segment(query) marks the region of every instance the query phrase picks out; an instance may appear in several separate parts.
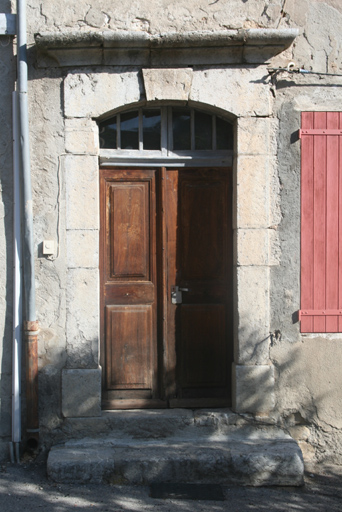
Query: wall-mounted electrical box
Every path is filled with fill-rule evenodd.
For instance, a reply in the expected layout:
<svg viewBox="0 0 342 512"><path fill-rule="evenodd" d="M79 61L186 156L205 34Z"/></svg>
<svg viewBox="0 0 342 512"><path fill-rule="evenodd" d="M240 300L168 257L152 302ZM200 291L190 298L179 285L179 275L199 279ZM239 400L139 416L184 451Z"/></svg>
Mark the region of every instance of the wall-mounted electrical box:
<svg viewBox="0 0 342 512"><path fill-rule="evenodd" d="M53 255L55 250L55 242L52 240L44 240L43 243L43 255Z"/></svg>

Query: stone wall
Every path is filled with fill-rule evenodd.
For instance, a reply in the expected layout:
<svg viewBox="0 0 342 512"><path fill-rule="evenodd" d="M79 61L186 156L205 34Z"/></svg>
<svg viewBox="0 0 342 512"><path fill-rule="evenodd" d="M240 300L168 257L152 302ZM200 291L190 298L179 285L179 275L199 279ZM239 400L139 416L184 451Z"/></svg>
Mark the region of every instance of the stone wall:
<svg viewBox="0 0 342 512"><path fill-rule="evenodd" d="M293 323L293 313L299 309L300 142L296 138L302 110L342 110L342 77L290 75L284 71L272 79L265 65L194 66L164 72L136 67L67 69L56 66L41 69L36 64L35 33L73 31L85 32L104 30L145 32L154 35L170 32L203 31L249 28L299 28L300 33L292 47L273 59L270 66L286 66L290 61L309 70L342 74L342 6L340 0L270 0L198 1L188 2L157 0L150 2L130 0L123 2L105 0L89 3L70 0L63 5L52 1L28 0L28 37L30 45L29 89L33 196L35 225L37 308L41 329L39 345L41 427L44 434L58 428L64 417L100 415L99 321L98 312L98 149L96 118L119 107L151 99L188 101L193 105L205 104L228 113L236 119L237 140L234 173L234 217L236 280L235 330L234 405L238 411L284 425L300 442L306 456L342 462L342 384L341 379L342 335L299 335L299 323ZM0 36L0 121L1 237L0 360L1 364L0 429L4 456L10 433L12 295L12 186L11 97L15 76L12 40L7 36ZM55 240L56 251L50 258L42 255L42 240ZM0 12L11 12L10 1L0 0ZM163 86L172 73L172 86ZM81 395L78 391L81 380L83 384Z"/></svg>

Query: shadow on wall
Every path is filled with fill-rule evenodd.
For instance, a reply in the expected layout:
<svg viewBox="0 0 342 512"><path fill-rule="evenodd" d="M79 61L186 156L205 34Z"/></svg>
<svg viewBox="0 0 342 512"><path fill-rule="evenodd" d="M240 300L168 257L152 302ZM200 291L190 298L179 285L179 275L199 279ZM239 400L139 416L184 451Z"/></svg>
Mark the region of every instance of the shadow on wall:
<svg viewBox="0 0 342 512"><path fill-rule="evenodd" d="M317 460L338 463L342 460L342 410L340 405L342 401L342 375L340 369L342 365L342 348L340 339L329 339L317 337L302 337L296 342L281 336L280 332L263 339L262 333L255 328L255 319L248 320L247 314L239 330L240 346L244 359L236 369L240 374L237 383L237 405L242 404L241 411L256 414L258 421L273 422L282 427L299 442L306 460ZM249 360L254 364L248 365Z"/></svg>
<svg viewBox="0 0 342 512"><path fill-rule="evenodd" d="M275 367L275 379L276 409L279 413L279 421L299 443L307 459L314 456L318 459L339 464L342 459L342 438L341 434L342 420L342 410L340 406L342 398L342 377L340 369L342 364L342 351L339 339L331 340L320 338L303 337L301 341L294 344L285 339L274 340L270 348L271 360Z"/></svg>
<svg viewBox="0 0 342 512"><path fill-rule="evenodd" d="M282 340L271 342L271 354L274 367L274 381L273 377L273 367L269 365L260 365L242 366L243 373L240 379L239 397L246 406L245 413L257 413L259 422L269 422L278 424L288 430L296 439L305 441L318 448L324 440L319 438L316 430L323 426L322 420L319 416L319 412L330 397L338 394L339 390L330 389L330 391L315 389L312 383L314 370L300 364L303 359L301 343L294 345ZM60 428L62 420L61 411L61 369L50 364L41 368L39 379L40 401L40 421L43 434L49 437L54 436L53 431ZM94 406L94 399L89 397L86 403L83 395L82 410L92 410ZM256 345L263 345L269 347L270 340L267 338ZM335 453L342 452L341 444L335 443ZM276 346L282 349L282 358L274 352ZM257 334L250 336L252 350L252 340L257 339ZM265 404L271 412L265 415Z"/></svg>
<svg viewBox="0 0 342 512"><path fill-rule="evenodd" d="M335 389L334 381L326 388L315 387L315 382L320 378L318 374L320 363L313 364L306 356L302 342L294 344L282 339L261 339L260 332L251 329L251 322L245 321L246 328L241 327L241 333L246 340L246 349L252 360L256 358L258 364L243 367L244 373L240 390L241 396L247 405L246 413L256 413L265 410L265 403L269 405L269 410L275 409L267 417L261 414L258 418L259 422L276 423L285 428L289 433L309 450L309 445L318 451L318 459L335 460L342 460L342 440L337 428L330 426L327 434L324 429L324 420L320 413L327 402L331 403L335 397L336 412L340 389ZM62 433L61 394L61 365L46 364L40 368L39 379L40 407L40 420L42 439L46 438L47 445ZM7 389L5 378L1 383L1 413L7 412L7 426L1 416L1 436L10 436L10 420L11 414L10 385ZM10 364L10 359L6 359L11 351L11 337L7 336L3 354L2 363ZM272 366L260 363L265 355L270 353L275 370L274 383ZM54 357L57 361L65 361L65 351L55 352ZM93 408L93 400L89 396L88 403L84 402L83 407ZM97 340L86 343L87 348L96 344ZM322 347L326 349L326 340L322 340ZM9 400L3 400L5 390ZM62 435L69 435L64 430ZM9 330L12 322L8 322ZM275 387L275 403L273 396ZM334 366L339 364L337 359ZM314 353L311 358L316 359ZM327 381L330 377L325 375Z"/></svg>

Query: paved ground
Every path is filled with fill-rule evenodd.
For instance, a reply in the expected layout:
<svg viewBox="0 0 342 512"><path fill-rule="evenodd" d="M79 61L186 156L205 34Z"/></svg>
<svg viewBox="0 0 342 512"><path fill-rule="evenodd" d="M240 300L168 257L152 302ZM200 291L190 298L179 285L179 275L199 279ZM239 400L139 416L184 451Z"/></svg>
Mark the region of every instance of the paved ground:
<svg viewBox="0 0 342 512"><path fill-rule="evenodd" d="M0 468L0 512L27 512L41 510L48 512L64 512L74 510L90 511L131 512L149 511L172 512L176 511L187 512L201 512L209 510L213 512L276 511L342 512L342 466L323 466L312 468L306 475L306 482L304 488L246 488L230 486L224 488L225 501L164 500L150 498L148 487L97 485L77 485L55 484L46 480L45 461L37 461L24 460L21 465L3 464Z"/></svg>

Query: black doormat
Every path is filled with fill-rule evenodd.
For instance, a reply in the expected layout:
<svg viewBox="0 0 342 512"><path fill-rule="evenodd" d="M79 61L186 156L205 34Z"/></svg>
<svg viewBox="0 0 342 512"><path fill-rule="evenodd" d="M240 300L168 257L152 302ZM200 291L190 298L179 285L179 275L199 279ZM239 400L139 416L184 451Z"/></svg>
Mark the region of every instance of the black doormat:
<svg viewBox="0 0 342 512"><path fill-rule="evenodd" d="M221 485L215 484L199 484L177 483L155 483L150 485L150 494L151 498L164 499L193 500L201 500L224 501L224 494Z"/></svg>

